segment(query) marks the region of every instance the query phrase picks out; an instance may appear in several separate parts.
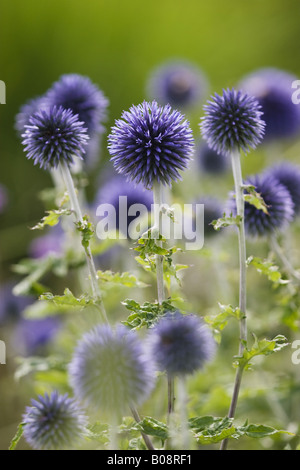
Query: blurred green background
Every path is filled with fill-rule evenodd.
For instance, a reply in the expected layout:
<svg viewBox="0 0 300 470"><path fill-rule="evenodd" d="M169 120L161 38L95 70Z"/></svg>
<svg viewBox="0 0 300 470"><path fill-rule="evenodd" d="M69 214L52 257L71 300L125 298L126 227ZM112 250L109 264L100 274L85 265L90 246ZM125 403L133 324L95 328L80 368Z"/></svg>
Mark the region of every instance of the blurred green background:
<svg viewBox="0 0 300 470"><path fill-rule="evenodd" d="M211 93L233 85L244 75L260 67L270 66L284 69L293 73L300 78L300 60L299 56L300 30L299 26L300 8L299 0L254 0L247 2L239 0L202 2L198 0L154 0L150 2L113 0L91 0L84 2L77 0L46 0L42 1L1 0L0 13L0 79L6 83L7 90L6 105L0 106L0 183L7 187L9 195L9 207L0 217L0 255L2 261L0 275L1 282L11 276L11 264L27 254L27 245L33 235L28 228L40 218L45 208L37 196L38 192L51 185L51 179L47 173L34 166L26 158L14 127L15 116L21 105L31 98L43 94L63 73L78 73L89 76L103 91L110 101L107 131L123 110L145 98L145 85L149 74L155 66L171 58L185 58L199 65L209 80ZM0 448L6 447L12 434L6 430L18 420L13 410L18 408L20 397L11 379L11 395L8 408L0 415L6 427L0 438ZM198 121L203 112L200 108L190 118L196 137L198 134ZM104 139L99 169L109 161ZM88 190L92 194L97 176L92 172Z"/></svg>

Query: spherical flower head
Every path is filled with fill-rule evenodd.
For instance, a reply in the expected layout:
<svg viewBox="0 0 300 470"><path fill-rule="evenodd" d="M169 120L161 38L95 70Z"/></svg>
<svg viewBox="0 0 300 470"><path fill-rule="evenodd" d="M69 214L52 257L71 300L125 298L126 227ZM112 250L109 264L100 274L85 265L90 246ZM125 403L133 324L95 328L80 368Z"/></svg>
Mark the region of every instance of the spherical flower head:
<svg viewBox="0 0 300 470"><path fill-rule="evenodd" d="M79 120L82 121L87 129L90 136L96 132L102 132L104 129L102 125L107 116L108 101L101 90L87 77L77 74L66 74L61 76L59 80L52 85L46 96L48 105L51 107L55 106L57 107L61 106L65 109L71 109L74 114L79 116Z"/></svg>
<svg viewBox="0 0 300 470"><path fill-rule="evenodd" d="M262 68L251 73L243 78L240 84L240 88L256 97L260 104L264 113L263 117L266 124L265 137L265 141L275 140L282 138L296 137L300 132L300 107L292 102L292 83L298 78L291 74L283 70L272 68Z"/></svg>
<svg viewBox="0 0 300 470"><path fill-rule="evenodd" d="M195 152L196 158L199 163L200 171L206 174L213 176L217 176L222 175L228 171L230 167L230 160L227 155L223 153L219 153L215 150L211 148L206 144L201 142L197 147Z"/></svg>
<svg viewBox="0 0 300 470"><path fill-rule="evenodd" d="M240 91L232 90L223 90L223 96L215 94L211 101L204 107L205 111L205 117L203 117L200 126L203 137L211 148L219 153L229 154L235 151L242 151L246 153L252 148L254 150L263 139L265 124L261 117L262 116L261 107L255 98Z"/></svg>
<svg viewBox="0 0 300 470"><path fill-rule="evenodd" d="M149 337L149 347L150 353L156 362L159 370L165 371L171 376L183 376L194 373L196 371L203 368L206 362L212 359L216 345L210 330L196 315L182 315L179 311L172 314L167 314L151 331Z"/></svg>
<svg viewBox="0 0 300 470"><path fill-rule="evenodd" d="M78 399L88 407L97 412L106 411L116 414L126 410L129 406L141 404L149 395L154 385L154 371L150 358L146 356L143 346L136 333L119 324L114 330L107 325L99 325L89 332L85 334L78 344L69 368L71 384Z"/></svg>
<svg viewBox="0 0 300 470"><path fill-rule="evenodd" d="M196 106L206 94L207 90L207 80L201 69L192 63L180 60L168 62L156 68L149 77L147 84L148 94L153 98L163 105L169 104L174 107L180 109L185 109Z"/></svg>
<svg viewBox="0 0 300 470"><path fill-rule="evenodd" d="M249 177L245 183L254 186L256 191L260 194L267 206L268 213L258 209L253 205L248 202L245 203L245 228L248 235L254 237L268 236L282 230L293 220L294 214L294 204L291 196L287 188L283 185L275 178L266 174L260 174ZM236 201L233 195L229 200L226 212L230 215L236 216Z"/></svg>
<svg viewBox="0 0 300 470"><path fill-rule="evenodd" d="M25 125L25 130L22 143L25 147L24 150L27 154L28 159L31 159L42 168L46 169L53 168L57 168L59 163L65 163L69 165L74 163L74 156L81 158L85 151L84 147L87 145L88 136L82 122L78 121L78 116L73 115L72 110L67 110L61 107L54 107L47 110L42 110L32 115L29 119L29 125Z"/></svg>
<svg viewBox="0 0 300 470"><path fill-rule="evenodd" d="M284 185L289 192L291 196L292 200L294 204L295 215L299 215L300 211L300 166L289 162L281 162L271 167L266 170L266 174L276 178L280 183L280 184Z"/></svg>
<svg viewBox="0 0 300 470"><path fill-rule="evenodd" d="M23 105L21 107L18 114L16 115L15 124L15 128L21 137L25 130L25 126L30 124L29 120L32 115L39 111L47 109L49 105L45 101L45 96L39 96L27 102Z"/></svg>
<svg viewBox="0 0 300 470"><path fill-rule="evenodd" d="M67 394L61 395L54 391L51 395L39 396L38 400L32 400L32 406L27 408L23 417L24 427L24 437L31 447L36 450L62 450L71 449L83 438L87 421L82 411L74 399L69 398Z"/></svg>
<svg viewBox="0 0 300 470"><path fill-rule="evenodd" d="M169 185L180 178L179 171L185 169L192 155L194 143L192 132L187 121L179 111L173 110L169 105L162 107L155 101L150 103L146 102L137 106L132 106L128 112L123 112L121 120L117 120L108 139L111 159L117 171L136 183L141 183L150 190L155 182Z"/></svg>
<svg viewBox="0 0 300 470"><path fill-rule="evenodd" d="M144 188L142 184L134 184L131 182L126 181L126 179L118 175L112 178L105 184L101 187L97 193L94 204L96 208L101 204L110 204L115 208L116 214L116 229L121 229L119 222L124 210L124 206L120 205L120 197L127 197L127 209L126 213L128 213L128 209L135 204L141 204L146 208L148 212L151 211L151 206L153 202L152 194ZM127 222L127 232L125 233L129 238L128 230L129 224L137 217L128 215L126 218Z"/></svg>

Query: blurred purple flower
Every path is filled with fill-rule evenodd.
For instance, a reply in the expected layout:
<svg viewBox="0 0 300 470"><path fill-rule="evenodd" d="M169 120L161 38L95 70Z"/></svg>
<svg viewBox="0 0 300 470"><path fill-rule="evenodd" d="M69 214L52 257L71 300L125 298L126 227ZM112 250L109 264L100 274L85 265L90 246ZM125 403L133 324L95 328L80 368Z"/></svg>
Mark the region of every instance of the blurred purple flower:
<svg viewBox="0 0 300 470"><path fill-rule="evenodd" d="M244 77L241 81L239 85L241 89L257 98L262 108L263 114L263 118L266 124L265 135L265 140L293 137L300 134L300 106L296 105L292 102L292 82L298 79L292 74L283 70L272 68L262 68Z"/></svg>
<svg viewBox="0 0 300 470"><path fill-rule="evenodd" d="M32 299L28 297L19 296L15 296L12 291L15 284L12 282L6 282L0 286L0 326L3 326L12 322L15 322L19 320L23 311L32 301Z"/></svg>
<svg viewBox="0 0 300 470"><path fill-rule="evenodd" d="M15 327L13 334L12 341L14 347L17 354L24 356L31 356L39 353L55 338L61 327L61 319L57 317L46 317L48 318L30 320L22 318Z"/></svg>
<svg viewBox="0 0 300 470"><path fill-rule="evenodd" d="M206 143L200 142L196 147L195 155L195 159L198 160L200 169L204 173L213 176L223 175L225 173L230 169L230 160L227 155L223 153L219 153L209 147Z"/></svg>
<svg viewBox="0 0 300 470"><path fill-rule="evenodd" d="M195 64L188 61L179 60L177 61L169 61L155 68L150 75L147 82L147 91L150 98L157 100L160 104L165 105L169 104L176 108L184 109L197 106L201 100L205 97L208 88L207 81L202 70Z"/></svg>

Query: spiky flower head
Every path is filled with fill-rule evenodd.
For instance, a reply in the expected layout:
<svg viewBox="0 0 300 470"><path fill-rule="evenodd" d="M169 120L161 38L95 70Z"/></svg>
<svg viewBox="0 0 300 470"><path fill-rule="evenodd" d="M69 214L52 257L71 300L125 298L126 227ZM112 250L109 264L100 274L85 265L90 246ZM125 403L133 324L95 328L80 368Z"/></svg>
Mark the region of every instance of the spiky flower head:
<svg viewBox="0 0 300 470"><path fill-rule="evenodd" d="M147 90L152 99L156 99L160 104L164 105L169 104L174 107L180 109L184 109L196 106L202 98L206 95L207 89L207 80L201 69L191 62L180 60L166 62L154 69L150 75L147 84Z"/></svg>
<svg viewBox="0 0 300 470"><path fill-rule="evenodd" d="M266 174L276 178L280 183L286 187L290 194L294 204L295 215L300 213L300 166L289 162L281 162L271 167L266 169Z"/></svg>
<svg viewBox="0 0 300 470"><path fill-rule="evenodd" d="M192 133L188 122L180 112L172 109L169 105L163 107L154 102L145 102L137 106L132 106L128 112L123 112L122 119L117 120L108 138L109 143L108 147L112 161L117 172L125 175L128 179L144 185L147 189L151 189L155 182L171 185L172 181L180 179L179 171L186 168L192 154L194 143Z"/></svg>
<svg viewBox="0 0 300 470"><path fill-rule="evenodd" d="M32 400L32 406L26 408L26 412L23 417L24 429L24 437L31 447L36 450L60 450L73 449L84 435L87 422L86 418L78 405L73 398L69 398L67 394L61 395L55 391L50 394L52 395L39 396L38 400Z"/></svg>
<svg viewBox="0 0 300 470"><path fill-rule="evenodd" d="M96 132L104 131L102 124L106 118L107 114L108 100L100 89L87 77L77 74L63 74L52 86L45 96L49 107L57 106L56 107L62 106L65 109L71 109L74 114L79 116L79 120L83 122L90 136Z"/></svg>
<svg viewBox="0 0 300 470"><path fill-rule="evenodd" d="M227 89L223 91L222 97L216 93L204 108L205 114L200 125L203 138L207 141L209 147L220 153L229 154L235 151L242 151L246 153L251 149L255 149L263 139L265 124L261 118L262 114L261 107L255 98L239 91Z"/></svg>
<svg viewBox="0 0 300 470"><path fill-rule="evenodd" d="M253 237L270 235L285 228L293 219L294 215L294 204L291 196L287 188L274 177L263 173L252 176L246 179L245 184L254 186L256 191L260 194L267 206L268 213L258 209L253 205L245 201L245 227L247 234ZM234 195L231 195L227 205L227 211L228 215L236 216L236 201Z"/></svg>
<svg viewBox="0 0 300 470"><path fill-rule="evenodd" d="M260 104L264 113L263 117L266 124L265 135L265 140L267 141L298 136L300 132L300 107L292 102L292 83L298 78L287 71L269 67L256 70L243 78L239 86L244 91L256 97Z"/></svg>
<svg viewBox="0 0 300 470"><path fill-rule="evenodd" d="M119 413L133 405L142 403L149 395L154 385L154 372L150 357L146 356L143 346L136 333L126 328L122 325L118 325L115 330L107 325L100 325L84 335L77 345L69 370L71 383L77 398L88 407L97 412L106 411L113 413Z"/></svg>
<svg viewBox="0 0 300 470"><path fill-rule="evenodd" d="M200 171L206 174L213 176L217 176L222 175L228 171L230 167L230 160L227 155L223 153L219 153L215 150L211 148L205 143L202 142L197 145L195 153L195 157L199 163Z"/></svg>
<svg viewBox="0 0 300 470"><path fill-rule="evenodd" d="M166 371L170 376L191 374L203 367L207 361L211 360L215 352L216 346L211 332L207 326L195 315L182 315L179 311L168 314L162 318L150 333L149 338L149 347L150 353L156 363L159 370Z"/></svg>
<svg viewBox="0 0 300 470"><path fill-rule="evenodd" d="M25 147L24 150L27 154L28 159L32 159L34 163L45 169L57 167L59 163L66 162L68 165L74 162L73 158L76 156L82 159L88 139L88 136L82 122L78 121L78 116L73 115L71 110L67 110L61 107L54 107L50 109L38 111L29 118L29 125L25 125L25 130L22 143Z"/></svg>

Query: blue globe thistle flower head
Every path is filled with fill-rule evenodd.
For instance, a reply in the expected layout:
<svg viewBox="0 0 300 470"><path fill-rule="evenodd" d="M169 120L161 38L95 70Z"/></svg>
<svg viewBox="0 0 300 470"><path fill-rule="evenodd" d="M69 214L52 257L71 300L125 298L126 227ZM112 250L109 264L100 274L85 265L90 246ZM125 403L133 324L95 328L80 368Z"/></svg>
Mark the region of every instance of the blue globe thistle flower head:
<svg viewBox="0 0 300 470"><path fill-rule="evenodd" d="M4 185L0 184L0 214L5 211L6 208L8 203L8 196L6 187Z"/></svg>
<svg viewBox="0 0 300 470"><path fill-rule="evenodd" d="M62 106L65 109L70 109L74 114L79 116L79 120L83 122L87 130L90 137L95 133L103 132L103 123L107 117L107 109L109 102L97 85L92 82L89 77L83 76L79 74L63 74L52 86L45 96L49 107L58 107Z"/></svg>
<svg viewBox="0 0 300 470"><path fill-rule="evenodd" d="M150 97L156 100L163 105L169 104L173 107L180 109L186 109L196 106L206 95L208 87L207 80L202 70L197 66L190 62L182 60L174 60L161 65L153 70L149 77L147 84L147 90Z"/></svg>
<svg viewBox="0 0 300 470"><path fill-rule="evenodd" d="M259 237L268 236L284 229L288 224L292 222L294 215L294 204L291 196L287 188L274 177L267 174L263 173L257 175L251 176L246 180L245 184L253 185L258 193L261 195L267 206L268 210L268 215L249 203L245 201L245 225L246 233L252 237ZM228 203L226 211L228 215L236 216L236 202L233 194Z"/></svg>
<svg viewBox="0 0 300 470"><path fill-rule="evenodd" d="M102 186L97 193L94 203L95 209L101 204L110 204L116 209L116 229L120 230L119 218L122 214L123 209L120 205L120 197L127 197L127 213L129 208L135 204L143 204L149 213L151 210L151 206L153 203L153 198L151 192L147 191L142 184L135 184L126 180L126 179L118 175L113 177ZM135 218L135 216L127 215L127 237L130 238L128 231L128 227Z"/></svg>
<svg viewBox="0 0 300 470"><path fill-rule="evenodd" d="M25 130L25 126L30 124L29 120L32 115L39 111L48 109L49 107L45 100L45 96L40 96L30 100L23 105L21 107L15 119L15 128L20 136L21 137Z"/></svg>
<svg viewBox="0 0 300 470"><path fill-rule="evenodd" d="M266 175L276 178L282 185L286 187L290 194L293 202L294 206L295 215L299 215L300 211L300 166L289 162L281 162L265 170Z"/></svg>
<svg viewBox="0 0 300 470"><path fill-rule="evenodd" d="M264 135L265 123L261 118L262 114L261 107L255 98L239 91L227 89L223 91L222 97L216 93L204 108L205 114L200 125L203 138L207 141L208 146L219 153L229 154L235 151L242 151L246 154L251 148L255 149L262 140Z"/></svg>
<svg viewBox="0 0 300 470"><path fill-rule="evenodd" d="M66 110L61 107L54 107L47 110L42 110L32 115L29 119L30 124L25 126L26 131L22 135L23 139L22 143L28 159L32 159L34 163L45 169L56 168L60 162L64 162L69 165L74 163L74 155L82 159L88 139L88 136L82 122L79 121L77 116L73 115L71 110Z"/></svg>
<svg viewBox="0 0 300 470"><path fill-rule="evenodd" d="M135 332L129 330L122 325L118 325L115 330L107 325L99 325L89 332L85 334L78 344L69 368L70 378L75 394L84 405L98 413L105 411L115 414L120 413L133 405L139 405L148 397L154 386L154 369L150 358L146 355L143 345Z"/></svg>
<svg viewBox="0 0 300 470"><path fill-rule="evenodd" d="M56 390L49 395L39 396L37 400L32 400L32 406L26 408L26 411L23 417L24 429L24 436L29 445L35 450L69 450L74 448L84 436L86 432L87 419L75 400L67 395L60 395Z"/></svg>
<svg viewBox="0 0 300 470"><path fill-rule="evenodd" d="M217 152L217 151L209 147L206 143L201 142L196 146L195 157L199 163L200 171L208 175L214 176L218 176L223 175L229 170L230 166L230 160L226 154Z"/></svg>
<svg viewBox="0 0 300 470"><path fill-rule="evenodd" d="M183 376L191 374L204 367L205 363L211 360L215 353L216 345L211 332L209 328L204 324L200 318L195 315L182 315L179 311L172 314L166 314L153 329L149 335L149 347L150 353L156 362L158 369L166 372L171 376Z"/></svg>
<svg viewBox="0 0 300 470"><path fill-rule="evenodd" d="M47 318L31 320L23 318L18 322L13 332L12 341L15 351L18 355L29 356L37 355L43 352L48 345L55 339L60 330L61 326L60 318L54 317L45 317Z"/></svg>
<svg viewBox="0 0 300 470"><path fill-rule="evenodd" d="M122 119L117 120L108 138L109 144L108 148L115 168L118 173L125 175L128 179L137 183L141 183L150 190L155 182L169 185L181 178L179 171L186 169L188 163L191 158L194 147L194 140L188 122L180 112L172 109L169 105L162 107L155 101L149 103L144 101L142 105L132 106L128 112L123 112Z"/></svg>
<svg viewBox="0 0 300 470"><path fill-rule="evenodd" d="M300 131L300 107L292 102L292 82L298 79L287 71L274 68L262 68L248 75L241 80L240 87L246 92L256 97L260 104L264 114L263 117L266 123L265 136L265 141L274 140L281 138L290 138L299 135Z"/></svg>

